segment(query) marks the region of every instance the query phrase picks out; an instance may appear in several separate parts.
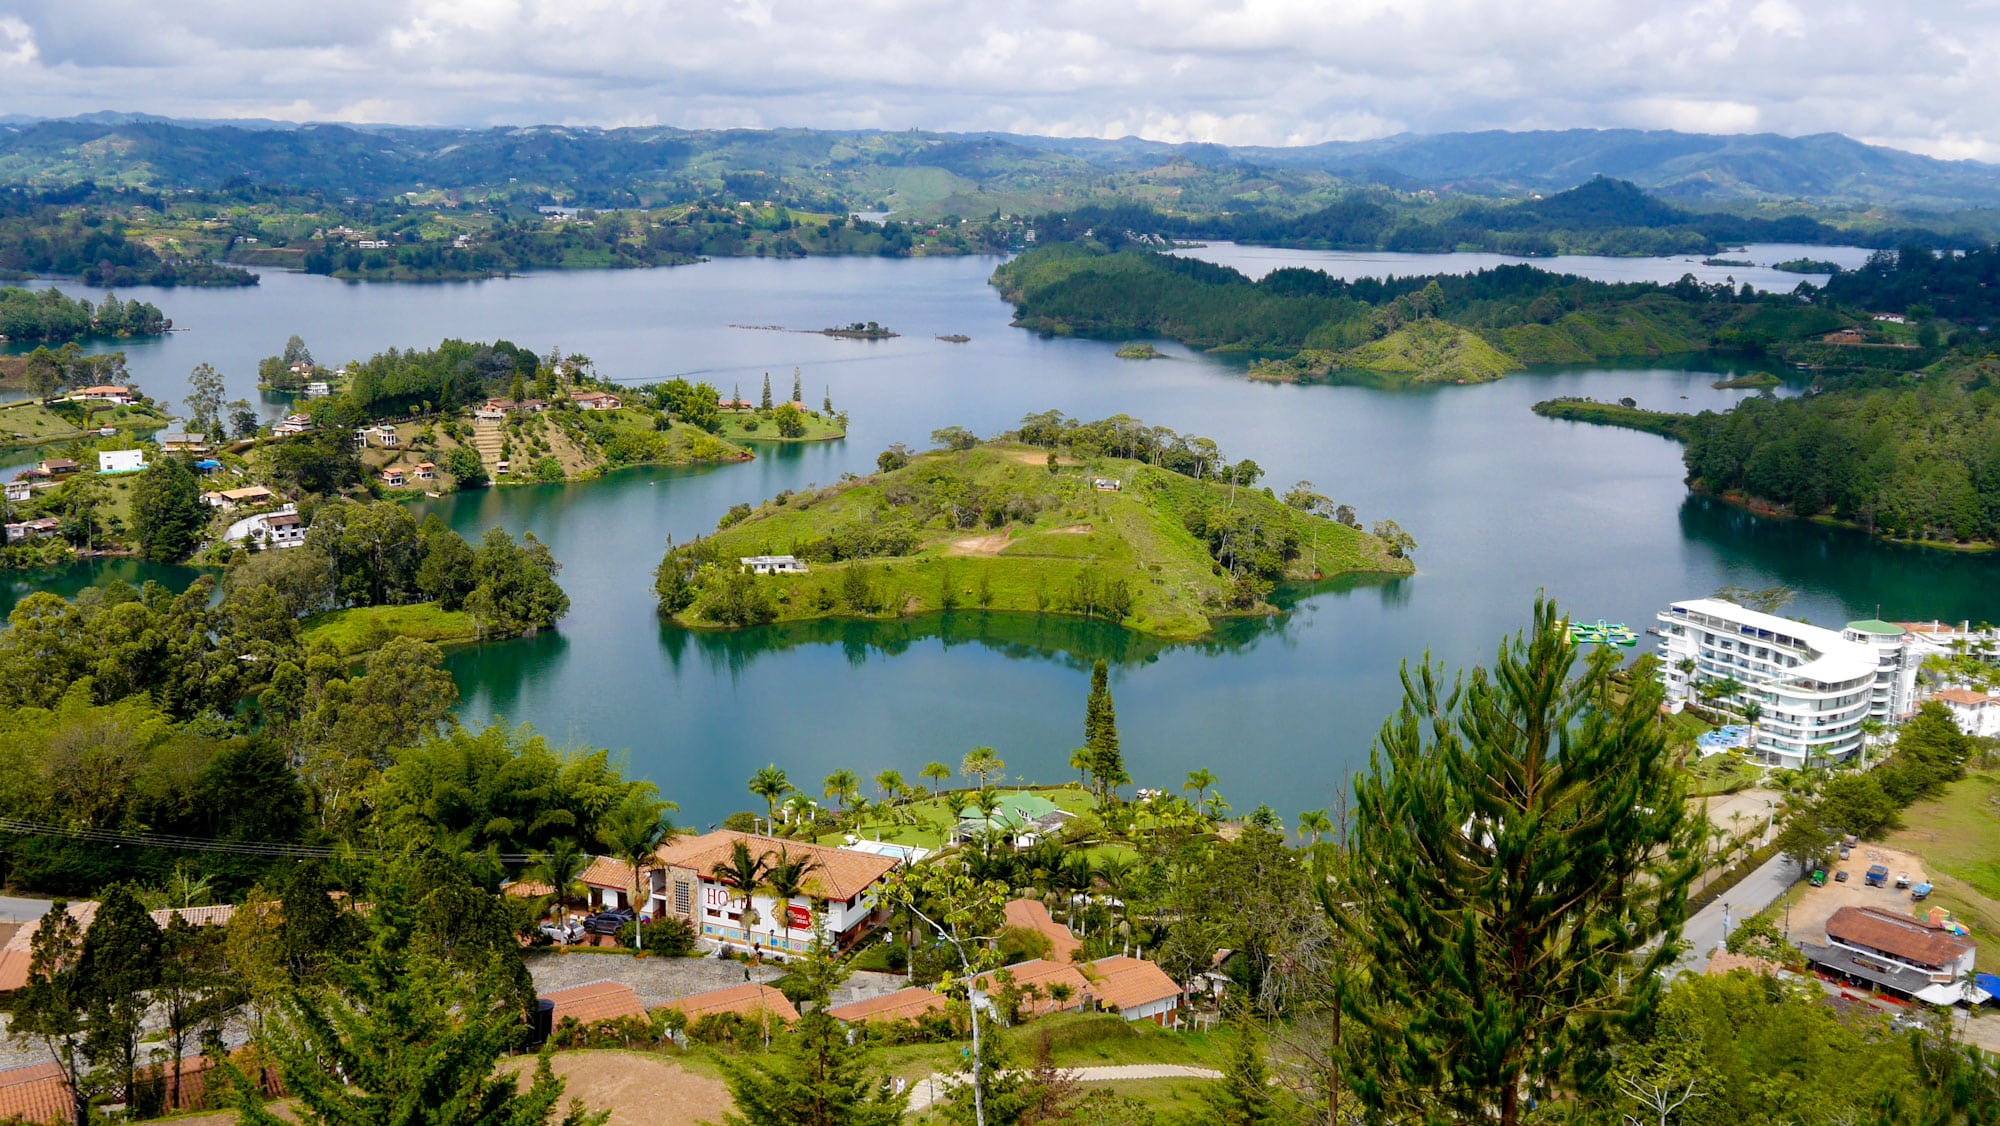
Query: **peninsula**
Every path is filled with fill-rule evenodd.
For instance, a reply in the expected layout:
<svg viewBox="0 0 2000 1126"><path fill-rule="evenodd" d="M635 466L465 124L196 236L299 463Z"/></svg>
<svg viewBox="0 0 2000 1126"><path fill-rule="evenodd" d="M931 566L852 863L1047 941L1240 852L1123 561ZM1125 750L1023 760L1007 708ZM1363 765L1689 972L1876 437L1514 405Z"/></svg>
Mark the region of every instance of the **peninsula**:
<svg viewBox="0 0 2000 1126"><path fill-rule="evenodd" d="M757 509L738 505L711 536L669 549L656 577L662 612L686 626L729 627L836 617L893 617L963 608L1096 617L1148 635L1181 639L1205 636L1221 617L1275 612L1269 599L1276 585L1351 573L1409 574L1414 541L1390 520L1364 532L1350 509L1314 492L1304 481L1283 496L1255 485L1263 472L1251 461L1227 465L1204 438L1179 438L1163 453L1120 439L1124 419L1088 424L1065 422L1052 413L1030 416L1018 431L984 442L955 427L932 436L944 449L913 455L894 447L880 458L881 472L810 493L781 494Z"/></svg>

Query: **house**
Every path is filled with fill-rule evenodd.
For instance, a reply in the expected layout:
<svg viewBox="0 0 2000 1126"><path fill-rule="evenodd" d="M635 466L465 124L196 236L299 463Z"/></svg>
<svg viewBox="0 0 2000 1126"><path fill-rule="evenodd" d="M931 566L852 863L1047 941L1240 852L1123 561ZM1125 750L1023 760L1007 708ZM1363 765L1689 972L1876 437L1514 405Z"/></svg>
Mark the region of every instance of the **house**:
<svg viewBox="0 0 2000 1126"><path fill-rule="evenodd" d="M675 839L660 847L644 874L639 914L649 917L675 916L693 924L702 938L712 943L778 955L803 953L810 945L813 908L819 908L829 940L843 951L876 929L887 915L878 900L884 880L901 865L897 857L724 830ZM746 925L744 910L746 896L715 872L740 841L756 856L810 860L814 867L804 881L804 893L780 904L768 891L754 890L747 898L756 918ZM633 874L629 865L610 858L598 858L582 876L592 908L630 905Z"/></svg>
<svg viewBox="0 0 2000 1126"><path fill-rule="evenodd" d="M1097 1005L1119 1014L1127 1021L1149 1020L1163 1027L1174 1028L1178 1023L1177 1013L1183 992L1180 986L1155 963L1127 956L1118 955L1087 963L1082 968L1090 983L1091 995Z"/></svg>
<svg viewBox="0 0 2000 1126"><path fill-rule="evenodd" d="M991 815L984 814L977 805L967 805L960 812L960 821L953 827L951 839L954 844L972 841L989 832L1010 840L1016 847L1028 847L1040 840L1057 834L1074 815L1059 808L1049 799L1028 792L1010 792L998 795L997 803Z"/></svg>
<svg viewBox="0 0 2000 1126"><path fill-rule="evenodd" d="M1077 966L1044 959L1036 959L1018 963L975 977L972 982L982 994L990 994L1008 986L1021 992L1024 998L1020 1008L1024 1015L1042 1015L1054 1012L1072 1012L1084 1009L1091 996L1090 982ZM982 998L982 1006L991 1009L991 1001Z"/></svg>
<svg viewBox="0 0 2000 1126"><path fill-rule="evenodd" d="M1938 1004L1953 1004L1962 999L1962 978L1973 970L1976 948L1971 940L1947 930L1882 908L1842 906L1826 921L1827 944L1798 943L1798 948L1812 967L1843 980Z"/></svg>
<svg viewBox="0 0 2000 1126"><path fill-rule="evenodd" d="M1954 687L1938 692L1933 698L1945 706L1962 732L1975 737L2000 736L2000 697L1961 687Z"/></svg>
<svg viewBox="0 0 2000 1126"><path fill-rule="evenodd" d="M207 492L202 495L203 500L225 512L232 511L240 507L254 506L269 503L275 499L275 495L268 488L261 486L249 486L235 489Z"/></svg>
<svg viewBox="0 0 2000 1126"><path fill-rule="evenodd" d="M477 421L494 422L505 422L507 410L489 401L474 411L474 416Z"/></svg>
<svg viewBox="0 0 2000 1126"><path fill-rule="evenodd" d="M5 483L4 496L7 502L24 502L30 500L32 493L32 484L26 480L17 480Z"/></svg>
<svg viewBox="0 0 2000 1126"><path fill-rule="evenodd" d="M551 1030L559 1028L566 1019L584 1026L628 1018L645 1018L646 1011L635 991L628 985L608 980L602 980L538 995L537 1000Z"/></svg>
<svg viewBox="0 0 2000 1126"><path fill-rule="evenodd" d="M740 557L739 562L742 569L756 575L787 574L804 574L809 572L805 564L792 555L765 556Z"/></svg>
<svg viewBox="0 0 2000 1126"><path fill-rule="evenodd" d="M204 433L174 432L167 432L158 436L158 441L164 451L171 452L204 453L208 451L207 437Z"/></svg>
<svg viewBox="0 0 2000 1126"><path fill-rule="evenodd" d="M60 531L60 521L53 517L42 517L18 522L11 522L4 525L6 542L10 544L19 543L40 539L55 535Z"/></svg>
<svg viewBox="0 0 2000 1126"><path fill-rule="evenodd" d="M75 460L64 458L42 460L38 463L37 468L44 474L51 477L59 477L75 473L79 467Z"/></svg>
<svg viewBox="0 0 2000 1126"><path fill-rule="evenodd" d="M111 385L99 385L79 389L69 394L66 398L70 401L93 402L119 406L131 405L136 399L133 389L127 386Z"/></svg>
<svg viewBox="0 0 2000 1126"><path fill-rule="evenodd" d="M730 399L718 399L718 409L726 411L746 411L756 409L756 404L748 400L732 398Z"/></svg>
<svg viewBox="0 0 2000 1126"><path fill-rule="evenodd" d="M399 466L391 466L381 470L380 477L383 484L392 487L403 487L407 484L406 472Z"/></svg>
<svg viewBox="0 0 2000 1126"><path fill-rule="evenodd" d="M418 480L427 481L435 480L436 474L436 465L431 462L425 461L419 463L415 466L414 475Z"/></svg>
<svg viewBox="0 0 2000 1126"><path fill-rule="evenodd" d="M1034 931L1048 938L1051 945L1050 959L1064 963L1074 961L1073 955L1081 946L1081 942L1064 926L1054 921L1046 906L1040 900L1017 898L1006 903L1004 907L1004 922L1007 927Z"/></svg>
<svg viewBox="0 0 2000 1126"><path fill-rule="evenodd" d="M253 530L252 535L260 539L268 546L276 548L287 548L303 545L307 528L302 517L293 510L261 516L261 536Z"/></svg>
<svg viewBox="0 0 2000 1126"><path fill-rule="evenodd" d="M385 424L377 426L374 430L374 436L379 445L385 449L397 448L400 444L400 439L394 427L390 425Z"/></svg>
<svg viewBox="0 0 2000 1126"><path fill-rule="evenodd" d="M1101 492L1119 492L1123 485L1119 479L1095 478L1092 483L1093 490Z"/></svg>
<svg viewBox="0 0 2000 1126"><path fill-rule="evenodd" d="M1864 343L1864 337L1860 330L1853 328L1846 328L1827 333L1821 337L1821 343L1836 345L1859 345Z"/></svg>
<svg viewBox="0 0 2000 1126"><path fill-rule="evenodd" d="M928 1013L944 1010L949 1002L943 995L922 987L911 987L898 991L827 1009L828 1015L843 1022L854 1023L889 1022L916 1019Z"/></svg>
<svg viewBox="0 0 2000 1126"><path fill-rule="evenodd" d="M550 405L544 400L529 398L518 401L501 398L491 398L486 401L485 410L497 410L503 414L520 412L537 413L546 411Z"/></svg>
<svg viewBox="0 0 2000 1126"><path fill-rule="evenodd" d="M795 1022L800 1018L797 1010L782 992L770 986L757 983L745 984L689 996L659 1007L684 1013L690 1025L703 1018L723 1014L732 1014L753 1018L759 1014L772 1016L787 1024Z"/></svg>
<svg viewBox="0 0 2000 1126"><path fill-rule="evenodd" d="M98 454L98 472L105 474L116 474L137 472L146 469L145 454L143 450L134 449L130 450L101 451Z"/></svg>
<svg viewBox="0 0 2000 1126"><path fill-rule="evenodd" d="M305 384L303 394L308 399L330 398L331 392L329 383L322 381L310 381Z"/></svg>
<svg viewBox="0 0 2000 1126"><path fill-rule="evenodd" d="M1872 315L1873 322L1896 324L1907 324L1907 319L1903 314L1889 313L1880 313Z"/></svg>
<svg viewBox="0 0 2000 1126"><path fill-rule="evenodd" d="M39 922L22 924L0 947L0 994L12 993L26 984L33 957L32 941ZM226 925L234 915L235 905L218 905L205 907L160 909L150 913L155 924L164 927L176 916L195 926ZM67 913L75 921L79 931L87 931L94 920L99 904L89 899L69 903ZM0 1107L0 1121L7 1120L8 1111Z"/></svg>
<svg viewBox="0 0 2000 1126"><path fill-rule="evenodd" d="M193 468L197 474L204 475L219 471L223 466L221 462L212 458L205 458L193 462Z"/></svg>
<svg viewBox="0 0 2000 1126"><path fill-rule="evenodd" d="M308 432L313 429L313 424L308 416L291 416L271 427L272 436L294 436Z"/></svg>
<svg viewBox="0 0 2000 1126"><path fill-rule="evenodd" d="M622 401L619 396L606 392L595 390L587 391L570 391L569 399L580 409L606 411L622 409Z"/></svg>

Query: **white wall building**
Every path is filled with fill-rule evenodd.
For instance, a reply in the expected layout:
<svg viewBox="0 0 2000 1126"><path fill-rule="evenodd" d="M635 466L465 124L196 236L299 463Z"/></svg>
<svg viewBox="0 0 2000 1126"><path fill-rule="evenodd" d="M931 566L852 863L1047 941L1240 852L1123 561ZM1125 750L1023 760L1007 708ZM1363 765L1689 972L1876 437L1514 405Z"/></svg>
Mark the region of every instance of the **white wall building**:
<svg viewBox="0 0 2000 1126"><path fill-rule="evenodd" d="M109 474L136 472L146 469L145 452L139 449L102 451L98 452L99 472Z"/></svg>
<svg viewBox="0 0 2000 1126"><path fill-rule="evenodd" d="M1791 768L1843 759L1862 747L1864 720L1891 717L1900 697L1906 708L1915 669L1902 670L1900 656L1893 666L1866 630L1836 631L1752 610L1715 598L1678 601L1660 615L1662 674L1670 701L1698 701L1701 684L1731 679L1745 686L1734 703L1757 702L1762 707L1752 751L1764 763Z"/></svg>
<svg viewBox="0 0 2000 1126"><path fill-rule="evenodd" d="M1963 687L1952 687L1939 692L1933 697L1945 707L1963 733L1973 736L2000 736L2000 697Z"/></svg>

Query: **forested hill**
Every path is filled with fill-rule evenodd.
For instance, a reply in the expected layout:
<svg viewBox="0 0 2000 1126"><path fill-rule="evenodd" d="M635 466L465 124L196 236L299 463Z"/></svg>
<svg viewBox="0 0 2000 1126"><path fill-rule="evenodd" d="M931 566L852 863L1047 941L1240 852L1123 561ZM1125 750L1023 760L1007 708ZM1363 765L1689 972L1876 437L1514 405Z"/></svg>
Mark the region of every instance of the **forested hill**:
<svg viewBox="0 0 2000 1126"><path fill-rule="evenodd" d="M1408 372L1419 382L1464 382L1493 377L1508 365L1647 357L1723 346L1757 354L1783 349L1846 323L1840 315L1790 295L1760 294L1685 280L1671 285L1598 283L1524 266L1506 266L1469 275L1343 281L1305 269L1280 269L1253 283L1237 271L1198 260L1129 249L1113 253L1074 244L1039 248L999 267L993 281L1017 308L1017 324L1042 331L1103 336L1163 335L1200 348L1291 355L1297 367L1263 373L1278 378L1314 378L1341 369ZM1477 364L1462 371L1453 365L1469 358Z"/></svg>
<svg viewBox="0 0 2000 1126"><path fill-rule="evenodd" d="M1947 162L1839 137L1722 136L1621 130L1442 134L1290 148L1250 148L969 134L539 126L475 129L200 124L125 115L0 125L0 182L46 186L84 181L212 190L238 179L375 199L423 190L555 193L565 201L605 207L684 196L689 184L717 184L738 198L796 197L800 205L846 207L889 202L901 210L935 206L965 214L1033 210L1112 196L1168 199L1181 211L1292 210L1354 184L1514 198L1563 191L1603 174L1627 180L1654 194L1713 204L1770 201L1944 209L2000 205L2000 167L1972 162Z"/></svg>

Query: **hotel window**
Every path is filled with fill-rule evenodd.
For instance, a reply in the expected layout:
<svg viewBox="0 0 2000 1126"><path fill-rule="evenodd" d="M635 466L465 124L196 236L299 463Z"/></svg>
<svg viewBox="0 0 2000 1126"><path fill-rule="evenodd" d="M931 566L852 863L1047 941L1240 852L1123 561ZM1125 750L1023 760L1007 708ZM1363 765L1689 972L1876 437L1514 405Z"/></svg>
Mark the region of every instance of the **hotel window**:
<svg viewBox="0 0 2000 1126"><path fill-rule="evenodd" d="M676 881L674 892L674 907L677 912L684 915L691 911L691 885L684 881Z"/></svg>

